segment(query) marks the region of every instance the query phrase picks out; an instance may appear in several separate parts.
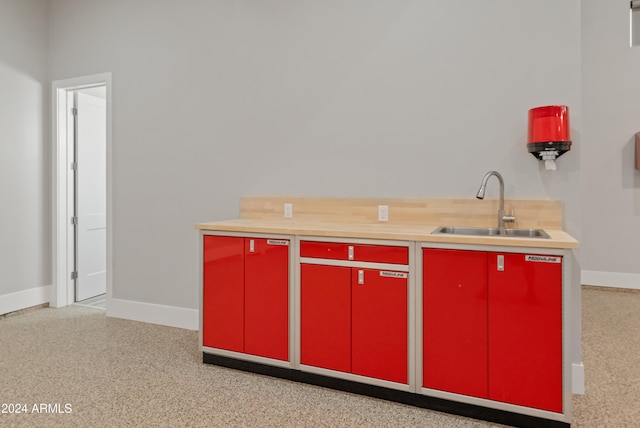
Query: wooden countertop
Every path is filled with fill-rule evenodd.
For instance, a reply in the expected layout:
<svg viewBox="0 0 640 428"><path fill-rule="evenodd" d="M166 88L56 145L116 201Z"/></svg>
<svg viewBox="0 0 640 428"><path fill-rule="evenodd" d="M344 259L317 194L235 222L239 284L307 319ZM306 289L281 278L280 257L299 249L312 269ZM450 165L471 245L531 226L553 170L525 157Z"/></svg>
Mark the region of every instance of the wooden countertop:
<svg viewBox="0 0 640 428"><path fill-rule="evenodd" d="M433 235L432 233L439 225L391 224L380 223L374 224L342 223L310 221L300 221L289 219L276 220L268 219L237 219L196 224L196 228L203 231L210 231L299 235L326 237L376 239L461 244L488 245L540 248L571 249L579 247L579 242L563 230L543 229L550 235L550 239L529 238L499 237L495 236L485 237L455 235Z"/></svg>

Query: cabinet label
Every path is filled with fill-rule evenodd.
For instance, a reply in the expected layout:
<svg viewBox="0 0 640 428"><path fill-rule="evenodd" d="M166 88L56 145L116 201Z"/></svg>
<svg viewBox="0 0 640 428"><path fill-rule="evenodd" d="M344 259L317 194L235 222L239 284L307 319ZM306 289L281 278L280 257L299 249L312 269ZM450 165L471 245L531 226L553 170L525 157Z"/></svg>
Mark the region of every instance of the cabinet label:
<svg viewBox="0 0 640 428"><path fill-rule="evenodd" d="M525 261L532 262L536 262L557 263L561 263L562 259L561 257L552 256L530 255L526 255L525 257Z"/></svg>
<svg viewBox="0 0 640 428"><path fill-rule="evenodd" d="M289 245L289 241L288 240L284 240L268 239L267 242L268 245L285 245L285 246Z"/></svg>
<svg viewBox="0 0 640 428"><path fill-rule="evenodd" d="M380 276L383 277L403 278L408 278L408 274L403 272L384 271L380 271Z"/></svg>

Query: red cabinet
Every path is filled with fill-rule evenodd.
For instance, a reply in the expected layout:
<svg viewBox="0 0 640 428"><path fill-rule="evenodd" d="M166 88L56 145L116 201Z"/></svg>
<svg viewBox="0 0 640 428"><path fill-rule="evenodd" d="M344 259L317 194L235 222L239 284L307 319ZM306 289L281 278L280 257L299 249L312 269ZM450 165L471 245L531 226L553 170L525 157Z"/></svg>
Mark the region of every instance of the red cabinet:
<svg viewBox="0 0 640 428"><path fill-rule="evenodd" d="M203 344L206 346L240 352L244 351L244 238L216 236L204 236L203 261Z"/></svg>
<svg viewBox="0 0 640 428"><path fill-rule="evenodd" d="M351 372L351 268L345 267L301 264L301 363L307 365L345 372Z"/></svg>
<svg viewBox="0 0 640 428"><path fill-rule="evenodd" d="M203 239L203 346L222 349L282 360L288 360L288 301L289 241L276 239L232 237L205 235Z"/></svg>
<svg viewBox="0 0 640 428"><path fill-rule="evenodd" d="M408 247L349 245L345 244L303 241L301 245L301 256L329 260L355 260L355 266L335 266L328 264L313 264L309 261L301 264L301 364L324 368L402 383L408 383L408 276L406 272L358 268L358 257L379 261L392 260L388 263L408 260ZM385 258L385 252L389 253L389 259Z"/></svg>
<svg viewBox="0 0 640 428"><path fill-rule="evenodd" d="M253 239L245 238L245 353L283 360L288 360L288 341L289 305L288 301L289 249L287 240L263 239Z"/></svg>
<svg viewBox="0 0 640 428"><path fill-rule="evenodd" d="M352 320L352 373L365 376L402 383L408 383L408 366L407 297L408 275L404 272L394 272L379 270L353 268L351 286L352 308L351 312Z"/></svg>
<svg viewBox="0 0 640 428"><path fill-rule="evenodd" d="M428 388L484 398L488 397L488 387L487 366L488 362L487 305L487 253L467 251L430 249L424 249L423 254L423 385Z"/></svg>
<svg viewBox="0 0 640 428"><path fill-rule="evenodd" d="M408 265L408 247L378 245L338 243L328 242L302 241L300 245L300 257L340 260L356 260L362 262L373 262Z"/></svg>
<svg viewBox="0 0 640 428"><path fill-rule="evenodd" d="M562 413L562 257L519 254L489 254L489 397L494 400Z"/></svg>
<svg viewBox="0 0 640 428"><path fill-rule="evenodd" d="M423 249L423 386L436 389L562 413L562 258L557 256L448 250Z"/></svg>

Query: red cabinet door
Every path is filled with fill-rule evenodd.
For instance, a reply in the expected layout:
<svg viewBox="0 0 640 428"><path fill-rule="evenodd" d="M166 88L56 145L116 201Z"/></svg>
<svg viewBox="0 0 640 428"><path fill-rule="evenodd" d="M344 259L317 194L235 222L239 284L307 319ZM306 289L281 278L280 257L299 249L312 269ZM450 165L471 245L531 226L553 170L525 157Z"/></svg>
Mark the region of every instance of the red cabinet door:
<svg viewBox="0 0 640 428"><path fill-rule="evenodd" d="M244 253L245 257L244 272L244 333L245 353L282 360L288 360L288 299L289 241L285 240L245 238Z"/></svg>
<svg viewBox="0 0 640 428"><path fill-rule="evenodd" d="M300 257L304 257L324 259L345 260L349 260L349 244L343 243L322 242L314 241L302 241L300 244Z"/></svg>
<svg viewBox="0 0 640 428"><path fill-rule="evenodd" d="M349 260L369 262L401 264L408 264L408 248L401 246L338 243L313 241L302 241L300 244L300 257L341 260Z"/></svg>
<svg viewBox="0 0 640 428"><path fill-rule="evenodd" d="M354 259L359 261L398 264L408 264L408 247L395 246L373 245L359 244L354 246Z"/></svg>
<svg viewBox="0 0 640 428"><path fill-rule="evenodd" d="M223 349L240 352L244 352L244 239L236 237L210 236L203 236L203 333L203 345Z"/></svg>
<svg viewBox="0 0 640 428"><path fill-rule="evenodd" d="M301 364L346 372L351 372L351 268L308 264L301 264L301 271Z"/></svg>
<svg viewBox="0 0 640 428"><path fill-rule="evenodd" d="M487 352L487 256L486 252L431 249L423 249L423 387L478 397L486 398L488 393Z"/></svg>
<svg viewBox="0 0 640 428"><path fill-rule="evenodd" d="M408 317L407 313L408 303L407 299L408 273L352 268L352 373L365 376L397 382L407 383L408 375Z"/></svg>
<svg viewBox="0 0 640 428"><path fill-rule="evenodd" d="M557 412L562 412L562 258L558 257L517 254L505 254L489 253L489 399Z"/></svg>

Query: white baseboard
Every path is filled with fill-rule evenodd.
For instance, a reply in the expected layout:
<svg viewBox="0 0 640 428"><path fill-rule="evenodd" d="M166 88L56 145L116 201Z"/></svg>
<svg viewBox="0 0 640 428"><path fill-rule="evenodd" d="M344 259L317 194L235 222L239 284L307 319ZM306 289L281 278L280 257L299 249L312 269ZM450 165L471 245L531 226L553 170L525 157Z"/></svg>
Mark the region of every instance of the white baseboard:
<svg viewBox="0 0 640 428"><path fill-rule="evenodd" d="M2 315L46 303L50 302L51 288L53 288L49 285L29 289L4 295L0 295L0 315Z"/></svg>
<svg viewBox="0 0 640 428"><path fill-rule="evenodd" d="M578 363L572 363L572 393L574 394L585 395L585 379L584 366L582 362Z"/></svg>
<svg viewBox="0 0 640 428"><path fill-rule="evenodd" d="M111 299L107 301L107 316L112 317L144 322L192 330L199 330L199 311L194 309L190 309L168 306L125 300L116 299Z"/></svg>
<svg viewBox="0 0 640 428"><path fill-rule="evenodd" d="M581 273L581 283L584 285L631 289L636 289L640 290L640 274L597 271L589 271L583 270Z"/></svg>

